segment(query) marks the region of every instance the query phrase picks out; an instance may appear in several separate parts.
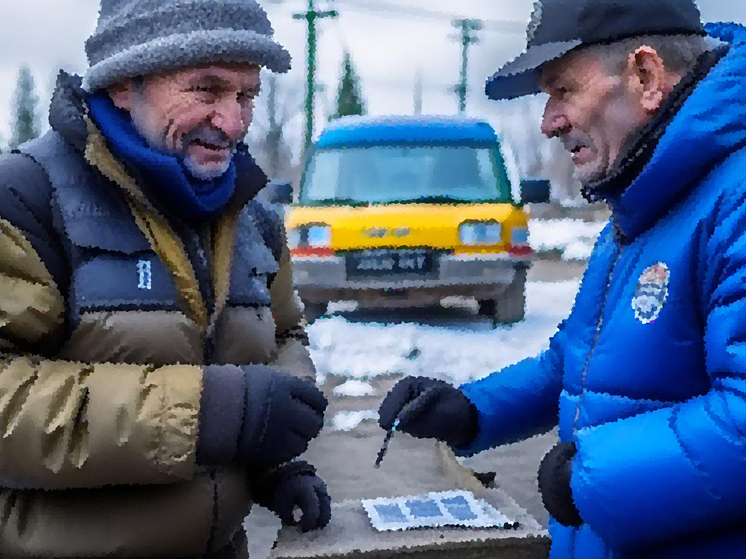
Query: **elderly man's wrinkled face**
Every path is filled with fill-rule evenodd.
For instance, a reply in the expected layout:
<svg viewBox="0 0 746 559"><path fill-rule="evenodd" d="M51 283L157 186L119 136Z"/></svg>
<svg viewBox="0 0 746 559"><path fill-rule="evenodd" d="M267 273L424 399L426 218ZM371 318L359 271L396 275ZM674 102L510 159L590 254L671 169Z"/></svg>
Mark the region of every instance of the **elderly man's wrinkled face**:
<svg viewBox="0 0 746 559"><path fill-rule="evenodd" d="M585 185L604 178L626 153L637 134L660 106L669 88L668 76L657 53L648 47L643 47L631 55L627 67L615 76L608 71L610 64L591 52L572 52L546 67L542 74L542 88L549 96L542 123L542 132L549 137L559 137L570 154L575 165L575 175Z"/></svg>
<svg viewBox="0 0 746 559"><path fill-rule="evenodd" d="M244 138L253 117L254 101L260 89L260 71L258 67L246 64L217 64L147 76L140 84L130 81L110 89L110 95L117 106L130 112L135 125L152 147L180 158L193 176L206 180L216 178L225 173L229 167L238 142Z"/></svg>

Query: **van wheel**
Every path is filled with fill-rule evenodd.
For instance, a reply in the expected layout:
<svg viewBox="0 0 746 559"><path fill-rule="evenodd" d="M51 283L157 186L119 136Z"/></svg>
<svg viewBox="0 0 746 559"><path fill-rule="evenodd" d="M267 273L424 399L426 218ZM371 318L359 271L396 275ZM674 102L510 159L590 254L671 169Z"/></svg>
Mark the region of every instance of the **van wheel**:
<svg viewBox="0 0 746 559"><path fill-rule="evenodd" d="M304 315L306 320L309 324L324 316L327 310L327 303L316 303L304 302Z"/></svg>
<svg viewBox="0 0 746 559"><path fill-rule="evenodd" d="M498 299L479 301L479 314L485 316L491 317L496 324L513 324L524 320L525 316L526 296L525 297L527 268L518 268L516 272L514 279Z"/></svg>
<svg viewBox="0 0 746 559"><path fill-rule="evenodd" d="M478 300L478 313L480 316L484 316L492 318L496 315L497 309L497 300Z"/></svg>
<svg viewBox="0 0 746 559"><path fill-rule="evenodd" d="M526 296L526 286L527 268L521 267L516 270L514 279L497 302L497 307L495 317L496 322L502 324L513 324L521 321L525 319Z"/></svg>

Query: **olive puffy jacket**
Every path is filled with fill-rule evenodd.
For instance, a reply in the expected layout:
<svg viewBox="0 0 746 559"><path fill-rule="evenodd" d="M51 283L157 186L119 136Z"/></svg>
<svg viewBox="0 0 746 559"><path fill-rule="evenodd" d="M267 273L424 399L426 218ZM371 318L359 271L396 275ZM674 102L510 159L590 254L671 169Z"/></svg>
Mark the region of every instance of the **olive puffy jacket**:
<svg viewBox="0 0 746 559"><path fill-rule="evenodd" d="M252 198L267 180L245 151L239 156L236 194L220 219L196 229L161 211L106 148L106 143L86 114L79 78L62 74L51 106L49 134L0 158L0 511L0 557L197 557L225 547L242 524L251 504L251 481L240 467L199 467L196 458L203 371L206 365L269 364L303 377L314 377L280 221Z"/></svg>

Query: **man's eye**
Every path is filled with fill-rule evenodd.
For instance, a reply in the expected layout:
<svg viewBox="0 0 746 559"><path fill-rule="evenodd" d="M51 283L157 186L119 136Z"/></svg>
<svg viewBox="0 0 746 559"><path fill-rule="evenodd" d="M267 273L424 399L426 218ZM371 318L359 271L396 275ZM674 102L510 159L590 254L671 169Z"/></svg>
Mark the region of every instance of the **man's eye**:
<svg viewBox="0 0 746 559"><path fill-rule="evenodd" d="M190 91L201 99L208 100L216 98L217 94L214 88L203 87L197 86L199 87L195 87Z"/></svg>

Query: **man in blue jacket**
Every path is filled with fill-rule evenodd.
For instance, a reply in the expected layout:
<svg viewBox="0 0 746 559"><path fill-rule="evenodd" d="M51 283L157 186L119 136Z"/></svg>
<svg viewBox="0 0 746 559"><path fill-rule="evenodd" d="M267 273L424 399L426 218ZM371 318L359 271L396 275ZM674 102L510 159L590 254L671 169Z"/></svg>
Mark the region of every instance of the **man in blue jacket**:
<svg viewBox="0 0 746 559"><path fill-rule="evenodd" d="M613 217L598 239L570 316L560 326L546 352L459 388L421 377L404 379L387 396L380 409L380 425L388 430L398 417L398 428L415 436L442 439L464 456L559 427L560 443L543 458L538 483L551 518L552 559L709 558L746 556L746 31L734 25L703 26L696 6L692 0L546 0L537 3L528 32L528 49L489 80L486 93L497 100L545 91L549 96L541 128L548 137L559 137L571 154L586 198L608 202Z"/></svg>

